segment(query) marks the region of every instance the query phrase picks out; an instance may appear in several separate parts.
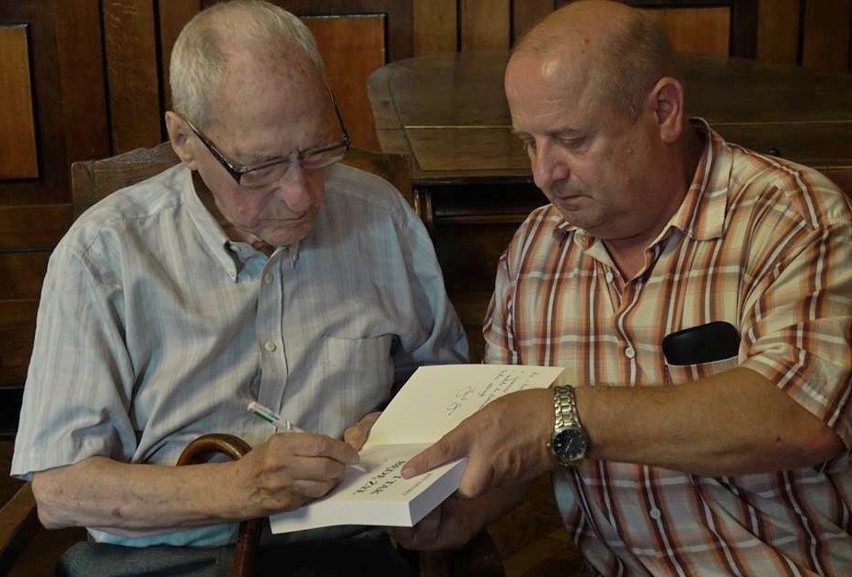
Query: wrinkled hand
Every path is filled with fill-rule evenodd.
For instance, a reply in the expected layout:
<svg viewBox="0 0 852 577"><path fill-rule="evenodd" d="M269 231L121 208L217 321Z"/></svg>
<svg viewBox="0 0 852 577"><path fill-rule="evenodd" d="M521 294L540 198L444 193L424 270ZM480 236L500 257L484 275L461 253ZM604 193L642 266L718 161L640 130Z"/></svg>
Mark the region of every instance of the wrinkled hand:
<svg viewBox="0 0 852 577"><path fill-rule="evenodd" d="M312 500L325 495L336 485L345 473L347 465L359 462L358 454L349 444L324 435L288 432L275 434L234 464L239 472L235 480L237 488L244 496L238 516L242 518L254 518L297 508Z"/></svg>
<svg viewBox="0 0 852 577"><path fill-rule="evenodd" d="M458 493L465 497L475 497L491 489L525 482L552 468L553 460L547 447L553 427L553 392L548 389L536 389L512 393L498 398L462 422L433 445L414 457L403 466L402 476L409 478L452 460L467 456L468 462Z"/></svg>
<svg viewBox="0 0 852 577"><path fill-rule="evenodd" d="M344 433L344 441L357 451L361 449L369 437L369 434L374 424L381 414L381 412L377 411L368 414L364 417L356 424L346 429Z"/></svg>

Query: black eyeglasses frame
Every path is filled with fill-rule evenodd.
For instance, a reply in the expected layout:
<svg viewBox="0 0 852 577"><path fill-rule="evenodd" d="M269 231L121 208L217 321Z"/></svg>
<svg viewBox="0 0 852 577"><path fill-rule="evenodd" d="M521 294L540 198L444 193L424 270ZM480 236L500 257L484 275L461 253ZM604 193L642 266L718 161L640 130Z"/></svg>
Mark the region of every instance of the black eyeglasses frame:
<svg viewBox="0 0 852 577"><path fill-rule="evenodd" d="M177 111L177 114L200 140L239 186L244 174L263 169L279 164L288 163L288 170L293 161L293 156L270 159L250 166L241 165L232 161L217 147L215 143L182 114ZM329 91L333 107L343 138L338 142L308 149L294 153L297 162L309 155L321 153L338 148L343 148L341 159L349 152L351 141L335 98L333 94Z"/></svg>

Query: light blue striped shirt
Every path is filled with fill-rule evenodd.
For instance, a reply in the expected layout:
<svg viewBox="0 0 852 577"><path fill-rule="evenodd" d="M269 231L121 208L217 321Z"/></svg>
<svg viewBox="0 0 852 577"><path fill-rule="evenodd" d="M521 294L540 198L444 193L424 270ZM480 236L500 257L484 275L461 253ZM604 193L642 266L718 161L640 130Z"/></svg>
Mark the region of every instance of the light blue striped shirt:
<svg viewBox="0 0 852 577"><path fill-rule="evenodd" d="M296 245L277 248L270 258L245 243L230 241L194 192L190 171L181 164L139 184L110 195L79 218L52 254L43 288L33 355L29 368L12 469L14 475L29 479L31 473L101 455L125 462L173 464L186 444L203 433L224 432L239 435L252 446L266 439L274 429L245 410L249 400L259 400L306 430L336 436L388 399L393 383L405 379L418 365L463 362L468 354L464 332L447 297L433 246L420 220L391 185L371 174L340 164L328 170L324 205L310 234ZM233 534L232 524L131 541L92 531L96 539L137 545L159 543L206 545L225 543Z"/></svg>

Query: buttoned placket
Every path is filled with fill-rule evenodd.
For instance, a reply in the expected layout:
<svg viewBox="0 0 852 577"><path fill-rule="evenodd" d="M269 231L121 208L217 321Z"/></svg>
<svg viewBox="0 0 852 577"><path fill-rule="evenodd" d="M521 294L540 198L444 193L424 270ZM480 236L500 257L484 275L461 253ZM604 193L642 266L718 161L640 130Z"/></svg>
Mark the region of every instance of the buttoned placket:
<svg viewBox="0 0 852 577"><path fill-rule="evenodd" d="M600 240L581 233L578 242L587 254L596 261L595 272L604 282L605 289L610 301L614 325L619 337L620 350L623 360L623 380L627 383L636 383L639 375L639 367L637 357L637 349L627 325L627 319L632 310L638 305L639 298L644 281L644 276L647 266L640 275L633 279L628 280L620 287L621 276L605 247ZM657 257L659 253L651 255L652 261Z"/></svg>
<svg viewBox="0 0 852 577"><path fill-rule="evenodd" d="M277 410L280 406L288 380L288 367L286 349L282 331L283 305L282 266L286 266L287 249L278 248L268 259L259 277L255 323L256 341L259 347L260 369L260 380L257 400L262 404Z"/></svg>

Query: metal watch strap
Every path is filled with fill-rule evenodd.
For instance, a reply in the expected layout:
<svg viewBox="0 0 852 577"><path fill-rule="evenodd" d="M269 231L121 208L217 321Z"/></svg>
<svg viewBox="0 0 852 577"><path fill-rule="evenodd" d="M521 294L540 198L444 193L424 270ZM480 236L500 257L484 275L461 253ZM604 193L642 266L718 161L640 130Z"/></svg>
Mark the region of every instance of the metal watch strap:
<svg viewBox="0 0 852 577"><path fill-rule="evenodd" d="M580 421L577 408L574 388L569 386L555 386L554 391L554 427L550 445L551 451L561 466L575 466L582 462L589 447L590 440Z"/></svg>
<svg viewBox="0 0 852 577"><path fill-rule="evenodd" d="M577 409L575 393L574 388L570 386L554 386L554 410L555 414L554 425L554 432L560 431L566 428L582 428Z"/></svg>

